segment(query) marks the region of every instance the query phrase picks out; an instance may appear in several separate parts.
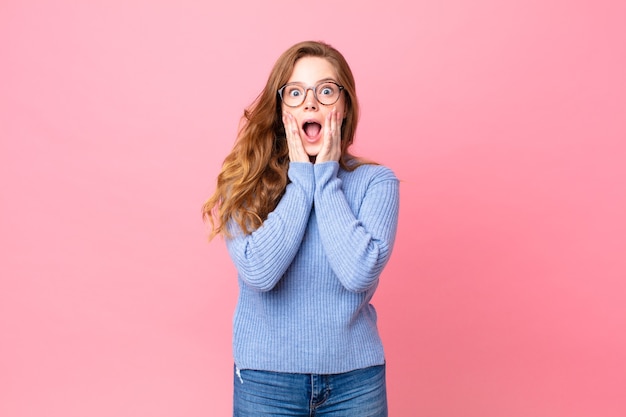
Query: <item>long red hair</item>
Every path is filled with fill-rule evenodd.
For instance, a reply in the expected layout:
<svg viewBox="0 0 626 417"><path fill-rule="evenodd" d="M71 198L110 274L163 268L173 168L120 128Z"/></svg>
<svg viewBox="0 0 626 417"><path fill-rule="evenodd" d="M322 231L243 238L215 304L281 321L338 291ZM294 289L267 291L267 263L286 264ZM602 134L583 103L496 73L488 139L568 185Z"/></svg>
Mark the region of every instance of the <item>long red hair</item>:
<svg viewBox="0 0 626 417"><path fill-rule="evenodd" d="M365 162L351 155L347 150L353 142L359 115L354 78L351 69L342 54L330 45L322 42L307 41L296 44L284 52L275 63L264 89L254 102L244 112L241 127L233 149L225 159L217 179L217 187L214 193L204 204L202 208L203 219L210 221L212 226L211 238L220 233L230 236L225 227L228 221L234 220L244 233L248 234L259 228L270 212L274 210L284 192L288 182L287 173L289 162L287 142L282 119L281 102L277 92L288 80L298 59L309 56L326 58L336 69L339 84L344 86L346 113L341 130L341 147L342 155L339 162L343 169L352 170Z"/></svg>

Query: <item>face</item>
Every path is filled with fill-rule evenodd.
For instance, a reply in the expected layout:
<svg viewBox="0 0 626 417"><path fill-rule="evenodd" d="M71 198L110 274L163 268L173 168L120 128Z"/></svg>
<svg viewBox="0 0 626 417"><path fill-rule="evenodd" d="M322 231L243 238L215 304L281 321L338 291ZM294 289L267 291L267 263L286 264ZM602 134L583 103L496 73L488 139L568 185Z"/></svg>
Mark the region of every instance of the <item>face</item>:
<svg viewBox="0 0 626 417"><path fill-rule="evenodd" d="M345 105L344 92L341 92L338 101L331 105L324 105L317 101L312 90L306 90L304 102L297 107L289 107L282 103L282 111L294 115L300 129L300 135L304 149L309 156L316 156L322 147L324 130L326 117L334 108L345 117L346 106ZM322 81L332 81L339 84L335 69L331 63L324 58L316 57L304 57L296 61L292 74L287 83L297 83L306 88L315 86Z"/></svg>

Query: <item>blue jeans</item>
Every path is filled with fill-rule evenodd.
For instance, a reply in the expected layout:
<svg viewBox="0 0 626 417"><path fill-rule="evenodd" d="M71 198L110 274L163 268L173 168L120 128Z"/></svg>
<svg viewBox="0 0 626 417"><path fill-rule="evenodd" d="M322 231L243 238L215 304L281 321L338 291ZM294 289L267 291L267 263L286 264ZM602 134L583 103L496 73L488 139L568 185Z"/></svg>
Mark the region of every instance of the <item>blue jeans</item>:
<svg viewBox="0 0 626 417"><path fill-rule="evenodd" d="M304 417L319 416L348 417L388 417L385 374L385 365L379 365L340 374L325 375L309 374L295 374L250 370L238 370L235 366L234 381L234 417L265 416L300 416Z"/></svg>

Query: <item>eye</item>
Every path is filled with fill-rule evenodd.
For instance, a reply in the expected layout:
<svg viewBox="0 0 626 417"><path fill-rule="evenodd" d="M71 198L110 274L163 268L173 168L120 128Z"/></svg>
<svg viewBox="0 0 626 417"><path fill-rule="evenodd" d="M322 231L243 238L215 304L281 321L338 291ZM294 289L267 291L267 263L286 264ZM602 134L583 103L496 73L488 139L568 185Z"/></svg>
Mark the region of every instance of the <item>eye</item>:
<svg viewBox="0 0 626 417"><path fill-rule="evenodd" d="M321 86L320 86L318 90L318 95L329 96L336 94L337 90L336 86L332 84L325 84Z"/></svg>
<svg viewBox="0 0 626 417"><path fill-rule="evenodd" d="M301 89L297 87L289 87L286 92L289 97L299 97L302 93Z"/></svg>

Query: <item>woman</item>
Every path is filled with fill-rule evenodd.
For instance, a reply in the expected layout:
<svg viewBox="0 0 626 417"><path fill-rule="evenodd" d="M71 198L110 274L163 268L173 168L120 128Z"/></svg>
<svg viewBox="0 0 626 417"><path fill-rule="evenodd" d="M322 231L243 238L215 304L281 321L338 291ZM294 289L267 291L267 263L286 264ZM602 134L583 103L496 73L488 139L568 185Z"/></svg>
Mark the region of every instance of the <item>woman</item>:
<svg viewBox="0 0 626 417"><path fill-rule="evenodd" d="M370 301L378 284L379 277L390 256L397 226L399 190L397 179L388 168L355 158L347 151L353 141L358 119L358 106L353 75L343 56L331 46L318 42L302 42L291 47L278 59L261 94L246 112L234 149L226 158L218 178L216 191L203 207L203 215L213 226L212 237L219 233L224 235L229 253L238 271L239 295L234 318L234 416L260 416L265 415L377 417L387 415L384 354L376 323L376 312Z"/></svg>

